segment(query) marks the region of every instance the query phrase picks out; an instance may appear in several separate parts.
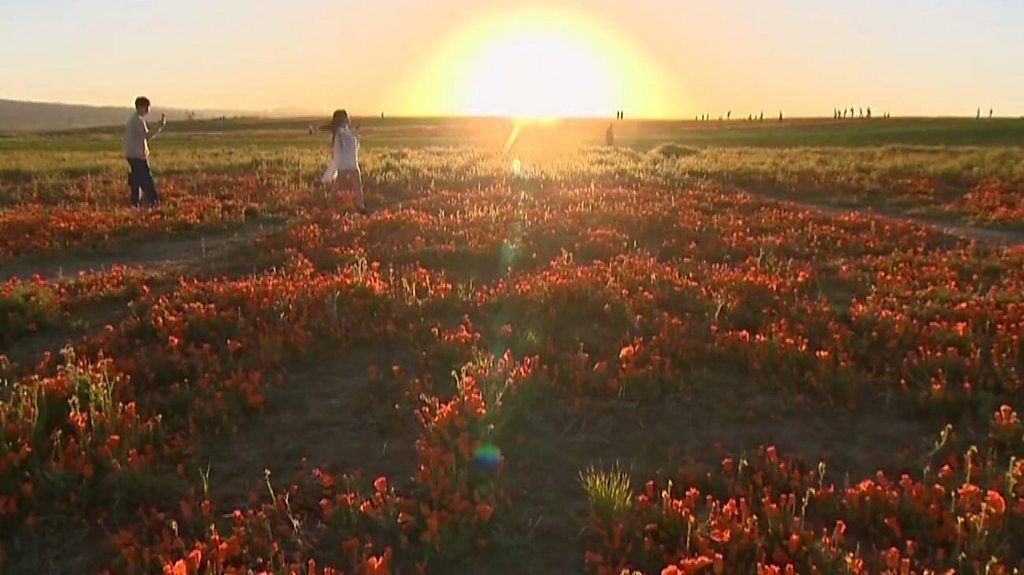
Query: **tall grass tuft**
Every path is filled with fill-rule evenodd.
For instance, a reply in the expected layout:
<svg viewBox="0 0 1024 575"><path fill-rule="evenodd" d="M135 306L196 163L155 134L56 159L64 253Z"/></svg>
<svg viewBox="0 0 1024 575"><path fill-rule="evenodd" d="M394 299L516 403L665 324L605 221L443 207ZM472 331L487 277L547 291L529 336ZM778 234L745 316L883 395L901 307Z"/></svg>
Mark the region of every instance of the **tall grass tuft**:
<svg viewBox="0 0 1024 575"><path fill-rule="evenodd" d="M632 501L631 476L629 472L623 469L616 463L610 471L597 470L592 467L580 472L580 481L588 495L593 516L599 520L602 524L611 525L622 513L630 508Z"/></svg>

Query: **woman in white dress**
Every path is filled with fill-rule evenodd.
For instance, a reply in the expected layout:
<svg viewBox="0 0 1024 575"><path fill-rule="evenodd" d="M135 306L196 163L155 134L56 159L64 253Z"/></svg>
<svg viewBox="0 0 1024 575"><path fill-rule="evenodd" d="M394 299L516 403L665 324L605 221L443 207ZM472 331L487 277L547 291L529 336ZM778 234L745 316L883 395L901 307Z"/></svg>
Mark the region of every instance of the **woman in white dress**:
<svg viewBox="0 0 1024 575"><path fill-rule="evenodd" d="M361 175L358 164L359 141L350 128L350 119L346 110L336 110L333 115L330 127L332 134L332 160L322 177L322 182L326 184L333 182L332 191L334 195L338 195L343 187L347 187L353 191L360 213L367 213L362 186Z"/></svg>

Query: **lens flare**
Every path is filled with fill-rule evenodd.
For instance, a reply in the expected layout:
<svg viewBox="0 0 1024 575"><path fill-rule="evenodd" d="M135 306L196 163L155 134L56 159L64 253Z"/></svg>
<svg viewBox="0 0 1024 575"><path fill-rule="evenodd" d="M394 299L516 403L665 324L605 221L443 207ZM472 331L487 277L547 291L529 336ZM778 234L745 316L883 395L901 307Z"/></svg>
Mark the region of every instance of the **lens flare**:
<svg viewBox="0 0 1024 575"><path fill-rule="evenodd" d="M488 444L481 444L476 450L473 457L475 462L480 465L492 469L498 467L502 459L500 450L497 446Z"/></svg>

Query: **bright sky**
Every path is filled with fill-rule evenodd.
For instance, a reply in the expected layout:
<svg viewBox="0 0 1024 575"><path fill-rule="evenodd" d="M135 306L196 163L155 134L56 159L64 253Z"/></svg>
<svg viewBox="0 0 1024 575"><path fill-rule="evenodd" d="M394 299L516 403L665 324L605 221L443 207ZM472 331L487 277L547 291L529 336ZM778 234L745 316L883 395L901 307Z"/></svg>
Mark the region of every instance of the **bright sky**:
<svg viewBox="0 0 1024 575"><path fill-rule="evenodd" d="M1024 115L1024 1L1018 0L720 0L546 0L534 4L509 0L81 0L4 0L0 25L0 98L128 106L137 94L148 94L157 106L261 110L290 107L327 112L340 106L362 114L411 114L611 115L620 108L630 117L692 117L699 113L745 115L762 111L767 115L831 115L833 107L867 107L902 115L973 115L977 108L994 108L997 115Z"/></svg>

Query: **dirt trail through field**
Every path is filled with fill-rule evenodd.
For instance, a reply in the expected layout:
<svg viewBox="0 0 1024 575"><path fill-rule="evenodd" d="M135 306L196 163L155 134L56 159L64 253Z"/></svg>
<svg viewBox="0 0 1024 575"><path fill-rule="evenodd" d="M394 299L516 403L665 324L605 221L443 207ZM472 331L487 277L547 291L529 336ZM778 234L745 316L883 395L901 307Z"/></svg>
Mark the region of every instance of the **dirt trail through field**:
<svg viewBox="0 0 1024 575"><path fill-rule="evenodd" d="M116 265L142 266L148 269L190 269L201 268L204 262L215 259L220 255L280 229L281 224L266 222L251 222L231 229L206 232L194 232L180 238L128 242L106 253L96 254L48 254L40 256L26 256L0 263L0 282L16 277L29 278L36 274L48 280L77 276L80 272L107 269Z"/></svg>
<svg viewBox="0 0 1024 575"><path fill-rule="evenodd" d="M253 272L247 266L252 265L256 241L281 229L281 224L250 224L230 230L169 240L159 240L136 244L109 254L85 256L48 256L44 258L23 258L0 267L0 283L14 277L26 279L35 274L52 281L74 277L81 272L108 269L117 264L143 266L151 280L150 286L157 294L175 287L177 276L200 273L219 274L243 274ZM6 346L0 346L0 353L17 365L33 365L48 351L55 354L65 345L99 329L106 324L115 324L127 314L126 300L120 299L99 301L73 305L71 323L44 329L17 339Z"/></svg>
<svg viewBox="0 0 1024 575"><path fill-rule="evenodd" d="M200 464L210 466L211 496L221 509L245 506L250 490L265 491L264 470L270 470L275 484L285 485L292 481L307 460L309 469L320 467L331 473L361 473L367 485L381 474L399 482L411 477L416 470L415 423L412 413L396 412L395 404L380 397L380 384L367 377L369 366L410 365L408 356L391 350L364 348L306 359L302 366L289 370L283 384L270 386L265 390L266 400L264 409L231 438L215 437L200 451Z"/></svg>
<svg viewBox="0 0 1024 575"><path fill-rule="evenodd" d="M1017 246L1024 245L1024 233L1019 232L958 223L903 212L878 210L871 207L853 207L796 198L767 189L747 186L728 186L728 190L795 206L799 208L816 211L830 215L841 215L854 213L872 216L887 221L914 224L920 226L935 228L945 234L982 243L1001 246Z"/></svg>

